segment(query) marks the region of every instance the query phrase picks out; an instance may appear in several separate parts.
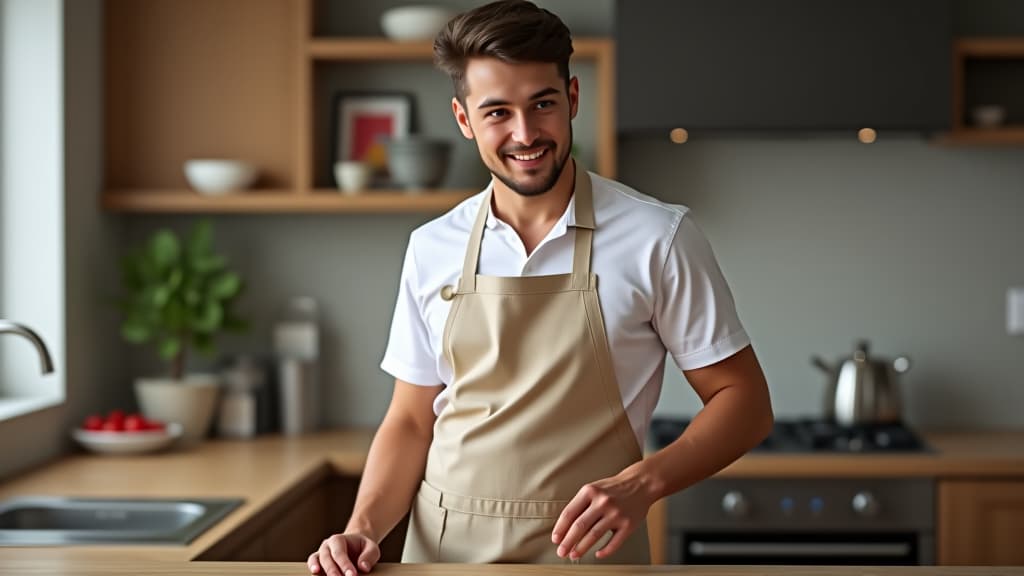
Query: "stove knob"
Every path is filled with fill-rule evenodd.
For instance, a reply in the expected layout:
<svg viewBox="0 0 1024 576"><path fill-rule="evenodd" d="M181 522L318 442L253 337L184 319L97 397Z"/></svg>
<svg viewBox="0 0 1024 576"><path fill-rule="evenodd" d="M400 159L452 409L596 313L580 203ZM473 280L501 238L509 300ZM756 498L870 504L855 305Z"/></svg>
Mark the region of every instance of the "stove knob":
<svg viewBox="0 0 1024 576"><path fill-rule="evenodd" d="M722 503L722 508L727 515L734 517L743 517L748 514L750 507L748 500L740 491L729 491L723 496Z"/></svg>
<svg viewBox="0 0 1024 576"><path fill-rule="evenodd" d="M866 491L862 491L855 494L851 502L853 510L859 515L867 517L877 516L880 510L880 505L877 499L871 492Z"/></svg>

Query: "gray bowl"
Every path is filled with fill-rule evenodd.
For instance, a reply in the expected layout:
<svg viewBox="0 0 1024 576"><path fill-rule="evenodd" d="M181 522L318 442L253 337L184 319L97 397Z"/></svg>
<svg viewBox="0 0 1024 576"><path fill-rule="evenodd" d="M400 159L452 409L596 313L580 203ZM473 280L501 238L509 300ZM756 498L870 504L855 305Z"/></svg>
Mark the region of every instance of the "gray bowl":
<svg viewBox="0 0 1024 576"><path fill-rule="evenodd" d="M452 147L450 141L420 137L408 137L403 139L390 141L387 146L388 168L392 181L397 185L409 191L418 191L439 186L444 179L447 171Z"/></svg>

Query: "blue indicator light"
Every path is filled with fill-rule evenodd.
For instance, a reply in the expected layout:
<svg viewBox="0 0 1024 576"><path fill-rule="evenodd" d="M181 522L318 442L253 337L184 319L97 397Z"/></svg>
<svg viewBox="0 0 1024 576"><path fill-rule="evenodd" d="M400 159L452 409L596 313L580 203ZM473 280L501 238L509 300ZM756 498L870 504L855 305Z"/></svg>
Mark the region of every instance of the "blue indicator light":
<svg viewBox="0 0 1024 576"><path fill-rule="evenodd" d="M810 501L810 508L812 512L817 513L822 511L824 507L824 500L820 497L813 497Z"/></svg>
<svg viewBox="0 0 1024 576"><path fill-rule="evenodd" d="M795 506L794 498L788 497L783 497L780 502L780 506L783 512L788 514L792 512Z"/></svg>

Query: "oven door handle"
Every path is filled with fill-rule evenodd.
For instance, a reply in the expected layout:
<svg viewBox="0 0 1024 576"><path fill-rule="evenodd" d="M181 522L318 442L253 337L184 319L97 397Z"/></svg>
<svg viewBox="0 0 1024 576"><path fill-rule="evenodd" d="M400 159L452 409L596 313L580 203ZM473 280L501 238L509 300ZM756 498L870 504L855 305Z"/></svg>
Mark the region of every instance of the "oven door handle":
<svg viewBox="0 0 1024 576"><path fill-rule="evenodd" d="M689 553L696 557L717 556L751 557L756 556L787 556L826 557L837 556L860 557L907 557L911 552L910 545L906 543L838 543L816 542L794 543L722 542L707 542L695 540L689 543Z"/></svg>

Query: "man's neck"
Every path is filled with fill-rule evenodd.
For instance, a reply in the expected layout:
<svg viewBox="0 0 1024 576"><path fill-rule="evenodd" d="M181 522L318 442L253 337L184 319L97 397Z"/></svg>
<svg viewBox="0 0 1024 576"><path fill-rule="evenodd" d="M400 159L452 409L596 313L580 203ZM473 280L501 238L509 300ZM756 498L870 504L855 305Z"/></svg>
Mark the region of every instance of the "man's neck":
<svg viewBox="0 0 1024 576"><path fill-rule="evenodd" d="M535 196L523 196L510 189L498 179L494 179L492 209L495 216L512 227L522 240L529 255L565 212L573 193L576 168L574 159L569 159L554 186L546 192Z"/></svg>

